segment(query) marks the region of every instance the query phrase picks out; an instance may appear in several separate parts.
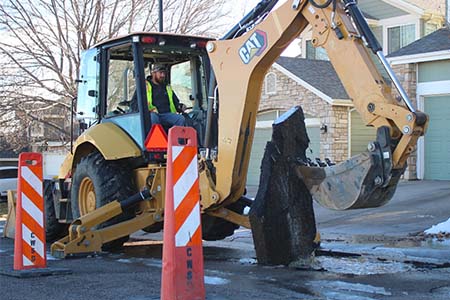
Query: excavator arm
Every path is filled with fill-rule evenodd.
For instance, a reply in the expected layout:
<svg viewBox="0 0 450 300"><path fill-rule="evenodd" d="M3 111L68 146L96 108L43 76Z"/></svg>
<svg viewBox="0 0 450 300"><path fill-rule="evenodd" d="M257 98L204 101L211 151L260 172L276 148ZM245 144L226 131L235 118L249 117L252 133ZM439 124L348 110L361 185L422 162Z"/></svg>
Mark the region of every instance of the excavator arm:
<svg viewBox="0 0 450 300"><path fill-rule="evenodd" d="M314 46L325 48L331 62L358 112L367 125L377 128L377 138L369 147L367 152L334 166L323 168L298 167L297 171L309 188L316 201L329 208L344 209L381 206L392 197L398 181L406 166L406 161L416 144L418 139L426 130L428 119L426 115L415 110L383 55L382 51L354 0L330 0L326 1L290 0L271 11L278 1L264 0L259 3L251 17L247 17L222 40L208 42L207 47L217 84L210 94L213 106L217 108L217 156L213 160L215 180L210 179L210 167L201 172L203 210L222 204L232 203L242 195L244 190L262 85L267 70L294 39L311 24L312 30L312 42ZM386 69L405 104L401 104L394 98L390 86L379 72L369 51L377 55Z"/></svg>

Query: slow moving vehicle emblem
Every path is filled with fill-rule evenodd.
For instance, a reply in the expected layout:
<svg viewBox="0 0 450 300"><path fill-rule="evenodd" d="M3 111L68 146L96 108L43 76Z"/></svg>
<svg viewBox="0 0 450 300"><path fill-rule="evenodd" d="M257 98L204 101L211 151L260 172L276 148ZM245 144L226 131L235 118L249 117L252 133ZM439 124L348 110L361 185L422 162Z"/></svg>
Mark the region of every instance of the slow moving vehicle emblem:
<svg viewBox="0 0 450 300"><path fill-rule="evenodd" d="M255 56L259 56L266 50L267 46L267 35L264 31L256 30L249 38L239 50L239 54L242 61L247 65Z"/></svg>

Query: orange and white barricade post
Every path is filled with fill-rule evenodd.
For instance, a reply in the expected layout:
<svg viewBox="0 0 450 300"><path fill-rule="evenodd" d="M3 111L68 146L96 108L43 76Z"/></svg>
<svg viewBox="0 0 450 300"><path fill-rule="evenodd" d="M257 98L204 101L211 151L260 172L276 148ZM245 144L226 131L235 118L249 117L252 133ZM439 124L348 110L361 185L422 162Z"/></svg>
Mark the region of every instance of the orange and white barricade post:
<svg viewBox="0 0 450 300"><path fill-rule="evenodd" d="M19 156L19 165L17 195L15 215L14 256L13 270L0 268L0 274L14 277L23 278L36 276L70 274L70 270L62 268L47 268L46 245L43 187L43 158L41 153L21 153Z"/></svg>
<svg viewBox="0 0 450 300"><path fill-rule="evenodd" d="M164 212L164 234L161 300L205 300L205 295L202 241L199 188L196 132L193 128L185 127L174 127L169 130L168 143L167 173L165 207Z"/></svg>
<svg viewBox="0 0 450 300"><path fill-rule="evenodd" d="M36 268L46 268L46 253L44 219L43 180L43 161L41 153L20 153L19 158L18 187L17 192L16 219L14 265L14 270L22 270Z"/></svg>

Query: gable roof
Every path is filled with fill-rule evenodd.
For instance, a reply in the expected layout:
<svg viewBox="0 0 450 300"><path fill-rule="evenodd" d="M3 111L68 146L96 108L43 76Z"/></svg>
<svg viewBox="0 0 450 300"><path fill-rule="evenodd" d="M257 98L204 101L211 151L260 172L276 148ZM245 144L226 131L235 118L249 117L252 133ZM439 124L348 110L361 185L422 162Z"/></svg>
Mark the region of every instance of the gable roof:
<svg viewBox="0 0 450 300"><path fill-rule="evenodd" d="M339 100L350 99L345 90L332 65L329 61L319 60L314 60L302 58L280 57L273 66L301 85L310 90L317 95L331 104L333 104L334 100Z"/></svg>
<svg viewBox="0 0 450 300"><path fill-rule="evenodd" d="M390 54L388 57L394 57L401 56L418 54L446 50L450 50L450 28L446 28L444 27L400 49Z"/></svg>
<svg viewBox="0 0 450 300"><path fill-rule="evenodd" d="M399 64L403 64L427 62L450 59L450 27L446 27L436 31L389 55L387 58L390 63L394 65Z"/></svg>

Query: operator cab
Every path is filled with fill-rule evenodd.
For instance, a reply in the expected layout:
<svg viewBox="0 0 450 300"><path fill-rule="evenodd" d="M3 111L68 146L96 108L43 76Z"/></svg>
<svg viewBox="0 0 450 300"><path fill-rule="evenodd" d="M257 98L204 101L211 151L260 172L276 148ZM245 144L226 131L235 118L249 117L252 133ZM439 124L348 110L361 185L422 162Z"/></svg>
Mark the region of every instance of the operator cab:
<svg viewBox="0 0 450 300"><path fill-rule="evenodd" d="M77 117L80 122L80 132L98 123L111 122L118 126L128 134L142 150L145 150L144 142L152 126L148 106L146 88L146 81L151 79L151 67L155 64L164 65L167 70L167 80L178 97L181 103L187 107L185 116L188 125L197 129L200 144L205 130L207 104L207 83L209 79L210 65L205 48L209 39L200 37L174 35L155 33L138 33L106 41L83 53L79 83L77 105Z"/></svg>

